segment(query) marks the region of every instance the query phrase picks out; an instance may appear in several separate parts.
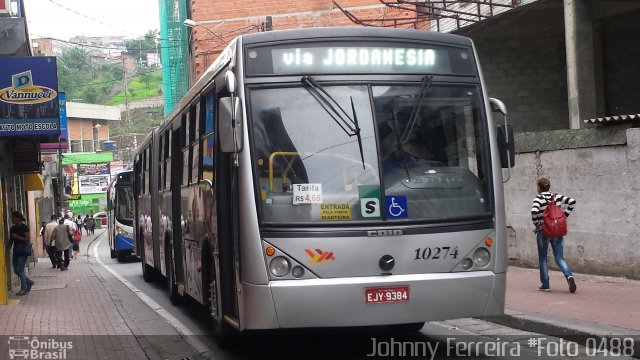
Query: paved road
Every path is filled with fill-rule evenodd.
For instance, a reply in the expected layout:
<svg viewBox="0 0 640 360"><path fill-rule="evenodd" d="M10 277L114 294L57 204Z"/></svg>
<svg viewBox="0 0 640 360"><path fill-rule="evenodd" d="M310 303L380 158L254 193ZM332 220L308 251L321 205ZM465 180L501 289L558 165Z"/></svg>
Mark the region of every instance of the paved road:
<svg viewBox="0 0 640 360"><path fill-rule="evenodd" d="M141 272L141 263L132 257L124 264L110 258L106 234L97 238L93 245L98 245L98 253L101 260L142 292L150 297L189 329L207 349L212 358L225 360L266 358L295 359L305 358L330 359L414 358L427 359L467 358L472 359L560 359L574 357L596 359L632 359L628 356L614 356L562 340L544 335L514 329L477 319L462 319L450 321L427 323L420 333L410 337L390 335L382 329L374 332L367 330L365 334L361 330L323 329L282 331L250 335L232 349L221 349L210 335L207 311L191 300L179 307L173 306L167 296L165 282L159 280L153 283L144 282Z"/></svg>

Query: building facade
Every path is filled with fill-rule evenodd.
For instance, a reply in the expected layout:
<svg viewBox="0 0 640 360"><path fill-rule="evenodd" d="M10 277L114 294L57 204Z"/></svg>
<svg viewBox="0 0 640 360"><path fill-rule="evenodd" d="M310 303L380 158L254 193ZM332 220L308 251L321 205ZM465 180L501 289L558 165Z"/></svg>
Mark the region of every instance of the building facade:
<svg viewBox="0 0 640 360"><path fill-rule="evenodd" d="M512 263L530 266L537 265L537 254L530 214L531 202L536 193L535 182L538 177L545 176L551 178L552 190L578 198L578 205L569 220L570 232L565 241L565 253L575 271L640 278L639 233L637 194L640 190L637 179L640 114L640 70L637 61L640 45L635 39L640 32L640 3L636 1L616 1L498 0L478 2L436 0L413 3L413 10L403 1L384 1L348 0L296 2L290 1L269 1L250 4L239 9L233 2L206 0L189 2L190 17L199 25L193 28L190 40L193 55L192 78L197 79L232 37L246 32L304 27L349 25L388 26L395 21L409 27L456 33L471 38L475 43L489 94L504 101L508 108L508 120L516 132L516 167L511 170L511 180L505 184L510 256Z"/></svg>

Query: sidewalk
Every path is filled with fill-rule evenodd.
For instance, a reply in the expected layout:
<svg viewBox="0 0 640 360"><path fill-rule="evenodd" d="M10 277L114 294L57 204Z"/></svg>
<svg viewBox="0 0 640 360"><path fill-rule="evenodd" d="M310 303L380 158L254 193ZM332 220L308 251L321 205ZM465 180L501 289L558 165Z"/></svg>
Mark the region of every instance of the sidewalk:
<svg viewBox="0 0 640 360"><path fill-rule="evenodd" d="M70 342L72 347L66 349L65 359L123 359L142 358L155 359L199 357L197 353L176 330L101 266L91 256L87 256L87 249L93 240L100 237L106 239L105 229L99 229L92 235L82 237L80 255L70 263L69 270L64 272L52 268L49 259L41 259L31 271L29 276L36 283L29 294L17 298L13 290L10 299L19 299L19 304L0 307L0 339L0 358L4 358L10 349L15 349L18 343L12 339L29 337L21 348L32 346L33 339L37 338L36 344L45 342L60 344Z"/></svg>
<svg viewBox="0 0 640 360"><path fill-rule="evenodd" d="M582 274L574 274L578 290L571 294L563 274L558 271L550 271L551 292L540 292L536 290L539 283L539 270L509 266L507 274L506 308L505 315L486 319L506 326L537 333L580 341L591 339L606 340L625 338L629 337L634 339L635 357L640 357L640 281L622 278Z"/></svg>

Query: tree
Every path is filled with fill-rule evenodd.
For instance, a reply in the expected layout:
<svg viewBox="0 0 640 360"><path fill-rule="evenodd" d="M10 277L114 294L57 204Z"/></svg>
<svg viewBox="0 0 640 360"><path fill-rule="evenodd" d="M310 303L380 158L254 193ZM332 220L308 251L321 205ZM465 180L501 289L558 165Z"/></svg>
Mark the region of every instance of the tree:
<svg viewBox="0 0 640 360"><path fill-rule="evenodd" d="M89 52L81 47L75 47L64 50L62 55L58 59L57 63L58 71L58 86L60 91L66 91L68 100L81 99L85 102L90 103L104 103L113 85L121 82L123 74L122 68L120 63L105 63L101 58L93 58Z"/></svg>
<svg viewBox="0 0 640 360"><path fill-rule="evenodd" d="M147 89L151 90L152 75L150 71L143 71L139 74L140 80L140 81L144 83L147 87Z"/></svg>
<svg viewBox="0 0 640 360"><path fill-rule="evenodd" d="M137 59L147 60L147 52L155 52L157 44L158 32L157 30L151 30L146 33L142 39L133 40L127 43L127 51L129 55Z"/></svg>

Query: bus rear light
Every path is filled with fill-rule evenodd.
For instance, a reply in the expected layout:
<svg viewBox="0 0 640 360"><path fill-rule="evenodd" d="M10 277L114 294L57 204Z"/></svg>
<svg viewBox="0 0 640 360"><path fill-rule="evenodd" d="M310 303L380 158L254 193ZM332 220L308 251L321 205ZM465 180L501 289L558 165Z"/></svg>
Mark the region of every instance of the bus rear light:
<svg viewBox="0 0 640 360"><path fill-rule="evenodd" d="M488 249L484 248L485 247L481 247L477 249L476 249L473 254L473 262L476 267L480 267L480 268L484 267L488 265L490 261L491 255Z"/></svg>
<svg viewBox="0 0 640 360"><path fill-rule="evenodd" d="M484 240L485 245L489 247L491 247L492 246L494 242L493 238L489 237L486 237Z"/></svg>
<svg viewBox="0 0 640 360"><path fill-rule="evenodd" d="M269 256L273 256L275 253L275 248L272 246L268 246L265 250L266 255Z"/></svg>
<svg viewBox="0 0 640 360"><path fill-rule="evenodd" d="M281 277L285 276L290 273L291 266L289 260L282 256L278 256L273 258L269 264L269 269L272 274L277 277Z"/></svg>

